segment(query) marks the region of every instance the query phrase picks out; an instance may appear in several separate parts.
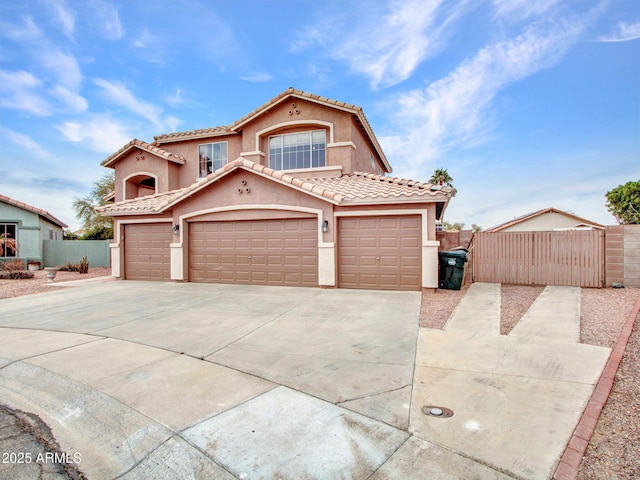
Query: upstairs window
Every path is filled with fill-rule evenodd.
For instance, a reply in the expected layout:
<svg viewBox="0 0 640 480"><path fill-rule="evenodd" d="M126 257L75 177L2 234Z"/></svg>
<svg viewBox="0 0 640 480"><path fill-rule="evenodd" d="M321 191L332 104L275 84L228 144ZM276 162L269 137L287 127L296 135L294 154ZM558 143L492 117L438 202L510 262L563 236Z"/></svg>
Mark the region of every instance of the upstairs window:
<svg viewBox="0 0 640 480"><path fill-rule="evenodd" d="M269 138L269 167L277 170L298 169L309 168L324 167L326 155L326 134L325 130L314 131L271 136Z"/></svg>
<svg viewBox="0 0 640 480"><path fill-rule="evenodd" d="M228 142L218 142L207 144L199 145L199 176L204 177L209 174L225 165L228 160Z"/></svg>
<svg viewBox="0 0 640 480"><path fill-rule="evenodd" d="M17 224L0 224L0 258L12 258L17 257L17 245L16 238Z"/></svg>

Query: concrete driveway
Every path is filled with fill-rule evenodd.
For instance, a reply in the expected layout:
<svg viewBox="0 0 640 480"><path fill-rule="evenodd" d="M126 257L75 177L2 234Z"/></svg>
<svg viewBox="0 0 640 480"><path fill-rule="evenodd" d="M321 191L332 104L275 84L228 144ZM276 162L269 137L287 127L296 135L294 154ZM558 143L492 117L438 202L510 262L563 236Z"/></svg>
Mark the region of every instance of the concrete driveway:
<svg viewBox="0 0 640 480"><path fill-rule="evenodd" d="M420 293L121 281L0 301L0 403L36 414L48 424L61 447L90 479L202 478L328 478L548 478L563 451L607 359L608 349L525 335L510 337L465 330L463 317L450 332L418 329ZM453 418L432 417L424 413L430 405L452 408ZM480 300L486 305L490 290Z"/></svg>

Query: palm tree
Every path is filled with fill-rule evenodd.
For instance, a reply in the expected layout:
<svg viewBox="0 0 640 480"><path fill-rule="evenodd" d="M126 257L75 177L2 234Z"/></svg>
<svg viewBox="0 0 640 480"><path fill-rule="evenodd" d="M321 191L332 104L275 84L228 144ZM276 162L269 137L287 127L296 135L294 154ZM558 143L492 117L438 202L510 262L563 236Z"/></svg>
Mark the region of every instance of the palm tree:
<svg viewBox="0 0 640 480"><path fill-rule="evenodd" d="M450 187L452 187L452 183L453 179L448 173L447 169L438 168L440 169L436 169L434 173L430 179L429 182L433 184L437 184L441 185L445 184Z"/></svg>

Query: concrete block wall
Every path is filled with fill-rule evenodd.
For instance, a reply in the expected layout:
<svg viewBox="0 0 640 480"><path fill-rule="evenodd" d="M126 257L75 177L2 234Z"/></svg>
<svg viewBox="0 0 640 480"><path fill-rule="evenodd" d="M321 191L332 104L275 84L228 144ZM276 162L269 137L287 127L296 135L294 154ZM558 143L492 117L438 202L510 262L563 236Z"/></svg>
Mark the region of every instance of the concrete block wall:
<svg viewBox="0 0 640 480"><path fill-rule="evenodd" d="M67 240L43 240L43 247L44 267L54 267L61 266L67 263L79 263L84 256L88 257L89 267L110 267L110 256L109 245L113 240L77 240L73 241Z"/></svg>
<svg viewBox="0 0 640 480"><path fill-rule="evenodd" d="M606 286L609 287L615 282L631 287L640 287L640 225L617 225L615 226L607 226L605 232L605 277Z"/></svg>
<svg viewBox="0 0 640 480"><path fill-rule="evenodd" d="M640 225L624 225L623 230L624 234L623 245L623 256L624 270L623 285L631 287L640 287Z"/></svg>

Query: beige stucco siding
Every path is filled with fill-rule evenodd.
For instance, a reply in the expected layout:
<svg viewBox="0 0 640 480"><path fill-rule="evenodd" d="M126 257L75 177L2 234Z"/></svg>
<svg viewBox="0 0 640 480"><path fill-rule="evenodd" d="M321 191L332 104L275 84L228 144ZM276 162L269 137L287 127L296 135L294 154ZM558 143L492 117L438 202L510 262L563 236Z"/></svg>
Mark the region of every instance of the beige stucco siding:
<svg viewBox="0 0 640 480"><path fill-rule="evenodd" d="M579 220L556 212L548 212L523 221L519 223L500 230L504 232L531 231L550 231L560 229L574 228L581 223Z"/></svg>

